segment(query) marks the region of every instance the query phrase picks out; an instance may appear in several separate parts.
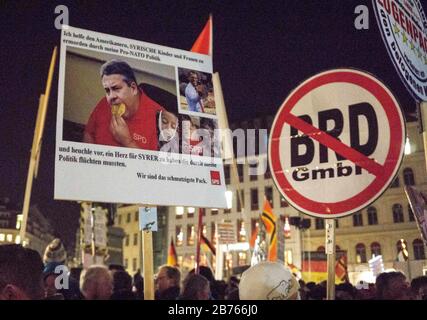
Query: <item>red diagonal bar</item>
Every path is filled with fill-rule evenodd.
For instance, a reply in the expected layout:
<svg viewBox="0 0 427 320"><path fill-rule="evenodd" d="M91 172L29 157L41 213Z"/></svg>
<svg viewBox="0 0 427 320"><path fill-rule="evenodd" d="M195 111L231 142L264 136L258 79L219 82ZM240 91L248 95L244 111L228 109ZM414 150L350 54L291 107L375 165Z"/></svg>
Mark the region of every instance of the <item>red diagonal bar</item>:
<svg viewBox="0 0 427 320"><path fill-rule="evenodd" d="M382 176L384 172L383 166L356 150L346 145L334 137L304 121L288 112L286 112L285 120L288 124L302 132L311 138L316 140L323 145L331 149L342 156L371 173L378 177Z"/></svg>

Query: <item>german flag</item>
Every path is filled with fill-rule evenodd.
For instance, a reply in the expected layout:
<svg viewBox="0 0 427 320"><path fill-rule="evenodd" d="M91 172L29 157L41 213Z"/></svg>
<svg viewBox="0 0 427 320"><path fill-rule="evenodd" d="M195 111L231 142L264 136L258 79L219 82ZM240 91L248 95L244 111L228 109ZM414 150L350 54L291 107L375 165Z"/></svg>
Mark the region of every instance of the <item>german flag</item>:
<svg viewBox="0 0 427 320"><path fill-rule="evenodd" d="M269 201L265 199L263 211L261 215L261 219L266 229L267 234L269 235L269 239L268 260L271 261L277 261L277 238L276 223L277 219L271 208Z"/></svg>
<svg viewBox="0 0 427 320"><path fill-rule="evenodd" d="M325 252L316 251L316 252L303 252L302 269L301 271L303 280L306 282L312 281L318 283L327 280L328 275L327 268L327 256ZM347 280L347 257L345 251L338 251L336 254L335 277L335 282L338 283Z"/></svg>
<svg viewBox="0 0 427 320"><path fill-rule="evenodd" d="M206 251L210 251L215 257L216 254L216 250L215 248L209 240L202 234L201 237L201 243Z"/></svg>
<svg viewBox="0 0 427 320"><path fill-rule="evenodd" d="M170 246L169 248L167 260L167 265L172 266L179 266L178 263L177 259L177 255L175 247L173 240L173 238L171 238Z"/></svg>

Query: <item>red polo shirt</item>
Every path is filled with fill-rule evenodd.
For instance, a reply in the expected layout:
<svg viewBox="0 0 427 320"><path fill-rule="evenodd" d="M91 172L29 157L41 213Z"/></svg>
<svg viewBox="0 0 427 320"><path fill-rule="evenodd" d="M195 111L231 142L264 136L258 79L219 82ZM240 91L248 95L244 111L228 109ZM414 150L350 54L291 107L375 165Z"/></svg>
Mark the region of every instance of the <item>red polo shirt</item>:
<svg viewBox="0 0 427 320"><path fill-rule="evenodd" d="M128 126L131 136L134 141L141 149L152 150L158 150L158 141L156 123L156 116L159 111L163 110L163 107L158 104L147 96L143 91L140 91L140 102L138 110L131 119L124 119ZM121 146L114 138L110 130L110 124L112 115L111 111L111 107L108 103L106 98L104 96L91 113L89 120L85 128L85 132L91 135L94 139L96 144L115 146Z"/></svg>

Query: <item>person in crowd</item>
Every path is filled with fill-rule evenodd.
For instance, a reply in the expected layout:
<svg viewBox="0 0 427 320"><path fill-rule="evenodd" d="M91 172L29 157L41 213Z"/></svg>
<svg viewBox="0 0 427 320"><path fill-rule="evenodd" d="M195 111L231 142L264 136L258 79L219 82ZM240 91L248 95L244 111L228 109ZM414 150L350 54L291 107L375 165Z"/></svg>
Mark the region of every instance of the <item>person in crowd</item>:
<svg viewBox="0 0 427 320"><path fill-rule="evenodd" d="M214 275L212 271L209 267L205 266L200 266L199 269L199 274L205 277L209 282L210 286L211 298L215 300L220 300L224 298L223 296L222 298L220 291L219 284L215 279ZM195 273L195 269L193 269L188 273L193 274Z"/></svg>
<svg viewBox="0 0 427 320"><path fill-rule="evenodd" d="M133 280L133 290L136 296L136 299L139 300L144 300L144 278L142 277L140 269L139 268L135 274L134 273Z"/></svg>
<svg viewBox="0 0 427 320"><path fill-rule="evenodd" d="M135 300L137 296L133 293L132 288L132 277L125 271L115 271L113 275L113 293L111 297L111 300Z"/></svg>
<svg viewBox="0 0 427 320"><path fill-rule="evenodd" d="M156 287L157 289L155 295L155 300L175 300L179 296L180 290L180 286L181 274L178 268L171 266L164 265L159 267L159 271L156 278Z"/></svg>
<svg viewBox="0 0 427 320"><path fill-rule="evenodd" d="M183 283L183 287L182 292L179 297L179 300L210 300L211 298L210 286L209 281L205 277L200 274L189 273L185 279Z"/></svg>
<svg viewBox="0 0 427 320"><path fill-rule="evenodd" d="M112 294L113 286L113 280L111 275L109 271L105 266L99 265L91 265L87 270L83 270L81 275L80 282L80 289L85 300L109 300Z"/></svg>
<svg viewBox="0 0 427 320"><path fill-rule="evenodd" d="M412 299L409 285L404 274L400 272L384 272L379 275L376 279L376 291L378 300L410 300Z"/></svg>
<svg viewBox="0 0 427 320"><path fill-rule="evenodd" d="M415 300L427 300L427 276L421 276L416 278L411 281L411 289L413 296Z"/></svg>
<svg viewBox="0 0 427 320"><path fill-rule="evenodd" d="M14 244L7 244L3 245L0 245L0 300L38 300L44 298L44 291L42 271L43 271L43 263L39 253L34 250Z"/></svg>

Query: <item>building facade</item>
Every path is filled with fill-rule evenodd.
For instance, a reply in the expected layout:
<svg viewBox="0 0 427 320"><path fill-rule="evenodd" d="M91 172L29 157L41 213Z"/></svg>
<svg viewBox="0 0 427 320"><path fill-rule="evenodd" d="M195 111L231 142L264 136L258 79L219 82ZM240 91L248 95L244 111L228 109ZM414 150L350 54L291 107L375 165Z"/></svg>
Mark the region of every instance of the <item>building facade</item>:
<svg viewBox="0 0 427 320"><path fill-rule="evenodd" d="M54 238L54 231L50 223L43 215L36 205L30 207L28 219L27 221L26 236L28 243L25 244L26 247L36 250L42 257L46 247ZM12 243L21 244L20 231L22 218L21 211L10 206L7 200L0 203L0 245Z"/></svg>

